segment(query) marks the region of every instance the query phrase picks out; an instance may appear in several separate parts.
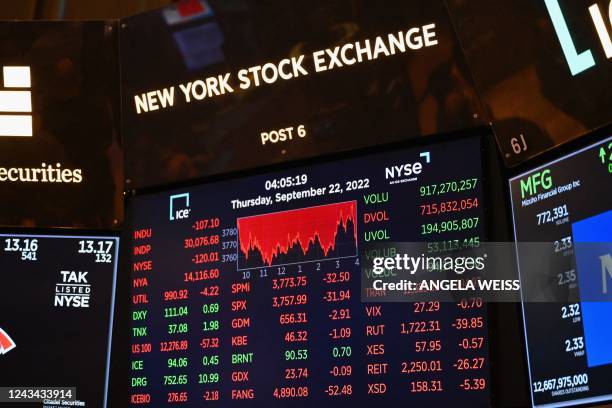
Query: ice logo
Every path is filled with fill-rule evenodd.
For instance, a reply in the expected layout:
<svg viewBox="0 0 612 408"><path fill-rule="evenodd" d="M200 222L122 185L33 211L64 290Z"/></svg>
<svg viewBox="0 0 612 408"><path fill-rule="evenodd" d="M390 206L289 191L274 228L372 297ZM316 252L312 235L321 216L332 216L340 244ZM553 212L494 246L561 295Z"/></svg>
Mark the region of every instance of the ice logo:
<svg viewBox="0 0 612 408"><path fill-rule="evenodd" d="M189 218L190 210L190 193L184 193L182 194L178 194L170 196L170 205L169 218L171 222L178 219L185 219ZM185 204L184 208L176 210L176 200L183 199Z"/></svg>

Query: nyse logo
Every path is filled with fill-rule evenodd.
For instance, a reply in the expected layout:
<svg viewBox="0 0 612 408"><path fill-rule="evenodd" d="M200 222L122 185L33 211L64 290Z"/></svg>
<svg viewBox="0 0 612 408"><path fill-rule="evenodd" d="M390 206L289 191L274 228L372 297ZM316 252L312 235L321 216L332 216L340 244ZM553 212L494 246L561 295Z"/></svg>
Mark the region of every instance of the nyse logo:
<svg viewBox="0 0 612 408"><path fill-rule="evenodd" d="M612 257L609 253L605 255L599 257L601 262L602 272L602 294L608 294L607 282L608 278L612 279Z"/></svg>
<svg viewBox="0 0 612 408"><path fill-rule="evenodd" d="M32 124L32 104L30 86L31 88L30 68L26 66L3 66L3 87L8 89L4 89L0 90L0 136L11 137L30 137L33 135Z"/></svg>
<svg viewBox="0 0 612 408"><path fill-rule="evenodd" d="M562 10L558 0L544 0L558 38L572 75L575 76L588 69L596 65L593 55L590 49L579 51L577 50ZM612 58L612 41L608 29L608 25L612 24L612 0L611 0L608 7L608 13L607 23L597 3L593 4L588 8L594 26L607 59Z"/></svg>
<svg viewBox="0 0 612 408"><path fill-rule="evenodd" d="M56 284L55 299L54 306L59 307L85 308L89 308L89 302L91 294L91 284L88 283L87 278L88 271L60 271L61 277L61 282Z"/></svg>
<svg viewBox="0 0 612 408"><path fill-rule="evenodd" d="M413 163L406 163L385 168L385 179L392 179L391 184L396 183L413 180L408 177L419 175L423 169L423 164L421 161L417 161ZM420 153L420 157L425 159L425 163L430 163L431 158L430 151Z"/></svg>
<svg viewBox="0 0 612 408"><path fill-rule="evenodd" d="M179 194L170 196L170 203L169 218L171 221L185 219L189 219L190 210L190 197L189 193ZM182 202L183 206L177 209Z"/></svg>
<svg viewBox="0 0 612 408"><path fill-rule="evenodd" d="M2 328L0 328L0 355L3 355L7 353L16 347L16 344Z"/></svg>

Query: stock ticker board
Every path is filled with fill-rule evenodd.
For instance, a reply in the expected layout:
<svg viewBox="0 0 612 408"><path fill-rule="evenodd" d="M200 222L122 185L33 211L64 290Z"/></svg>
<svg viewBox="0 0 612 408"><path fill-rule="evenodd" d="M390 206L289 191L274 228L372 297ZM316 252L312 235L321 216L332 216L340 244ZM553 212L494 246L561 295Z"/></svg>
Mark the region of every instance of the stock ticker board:
<svg viewBox="0 0 612 408"><path fill-rule="evenodd" d="M73 399L72 406L106 407L113 307L119 238L115 237L43 235L0 234L0 270L2 274L0 289L0 383L4 387L74 387L76 395L66 396ZM50 398L44 405L53 408L63 406L61 399ZM21 403L13 405L41 407L41 403Z"/></svg>
<svg viewBox="0 0 612 408"><path fill-rule="evenodd" d="M609 323L612 307L612 197L610 186L612 179L612 137L572 153L510 180L516 241L522 242L550 242L550 262L545 269L533 258L518 252L519 270L524 280L527 275L540 282L538 291L551 293L552 302L523 302L524 323L531 383L531 389L534 405L563 406L574 403L591 403L612 399L612 352L610 348L612 333ZM526 291L534 289L530 285L523 288L523 296L531 296ZM560 302L568 298L571 302Z"/></svg>
<svg viewBox="0 0 612 408"><path fill-rule="evenodd" d="M399 149L178 189L135 196L131 201L130 285L131 289L130 406L241 406L309 406L362 407L381 402L391 406L448 406L459 400L472 406L490 406L490 394L486 306L480 302L362 302L360 296L361 258L374 255L359 251L360 246L373 241L480 242L484 229L479 139L467 139L419 148Z"/></svg>

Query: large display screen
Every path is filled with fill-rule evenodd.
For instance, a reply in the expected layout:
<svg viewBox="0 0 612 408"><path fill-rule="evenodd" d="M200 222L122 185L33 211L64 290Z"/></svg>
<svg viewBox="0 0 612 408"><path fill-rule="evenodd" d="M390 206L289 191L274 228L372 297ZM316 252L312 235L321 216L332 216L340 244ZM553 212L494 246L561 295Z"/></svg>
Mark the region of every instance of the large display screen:
<svg viewBox="0 0 612 408"><path fill-rule="evenodd" d="M50 408L73 406L93 408L106 407L111 334L119 239L116 237L0 234L0 386L23 389L42 388L39 392L26 393L40 402L22 403L24 395L14 391L11 400L3 393L1 402L7 402L10 406L39 407L44 399L44 406ZM73 388L73 393L48 394L50 387Z"/></svg>
<svg viewBox="0 0 612 408"><path fill-rule="evenodd" d="M524 322L533 405L565 406L578 402L586 403L612 399L612 332L610 322L612 314L612 290L606 289L612 278L612 189L612 137L585 148L511 179L510 183L516 241L549 243L550 253L540 253L540 258L551 257L547 267L543 269L535 258L524 256L524 251L518 251L519 269L523 279L529 278L540 282L540 291L549 293L548 301L523 303ZM530 286L523 286L523 297L534 295ZM571 302L560 302L569 298Z"/></svg>
<svg viewBox="0 0 612 408"><path fill-rule="evenodd" d="M372 303L360 301L360 276L361 245L375 241L417 241L458 242L484 239L480 140L476 138L408 149L402 148L288 169L133 197L130 203L131 255L131 406L224 406L265 407L286 406L364 407L376 402L390 406L451 406L457 401L476 407L490 406L486 306L479 302Z"/></svg>
<svg viewBox="0 0 612 408"><path fill-rule="evenodd" d="M610 22L609 2L599 1L588 2L561 0L449 0L447 3L482 101L489 114L502 157L509 166L517 165L556 146L569 142L610 123L609 107L612 103L612 95L603 83L608 83L612 73L610 61L610 42L607 32Z"/></svg>
<svg viewBox="0 0 612 408"><path fill-rule="evenodd" d="M121 20L120 39L123 138L126 154L126 185L128 189L137 189L301 159L481 126L489 123L480 103L445 4L440 1L418 0L382 3L363 0L329 0L323 3L301 0L232 3L224 0L188 0Z"/></svg>
<svg viewBox="0 0 612 408"><path fill-rule="evenodd" d="M119 74L117 21L2 21L0 25L0 139L0 194L1 200L0 225L10 227L60 227L106 229L119 227L123 219L123 158L119 124Z"/></svg>

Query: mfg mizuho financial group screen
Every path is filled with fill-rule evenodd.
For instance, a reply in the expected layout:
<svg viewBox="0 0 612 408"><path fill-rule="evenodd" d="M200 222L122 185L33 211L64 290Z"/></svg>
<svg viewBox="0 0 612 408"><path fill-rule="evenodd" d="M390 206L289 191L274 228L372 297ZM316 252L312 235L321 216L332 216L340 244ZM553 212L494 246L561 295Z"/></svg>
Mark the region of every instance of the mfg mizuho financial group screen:
<svg viewBox="0 0 612 408"><path fill-rule="evenodd" d="M609 321L612 313L612 140L608 138L510 179L515 236L518 242L535 242L548 243L548 251L539 253L537 257L527 255L527 244L522 244L517 254L521 279L536 282L536 285L523 285L523 299L533 299L535 295L548 294L547 301L523 301L524 326L531 383L533 406L563 406L612 400L612 386L610 380L612 373L612 326ZM544 267L540 262L543 258L550 260Z"/></svg>

